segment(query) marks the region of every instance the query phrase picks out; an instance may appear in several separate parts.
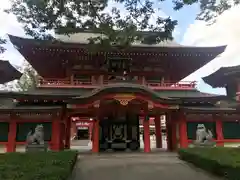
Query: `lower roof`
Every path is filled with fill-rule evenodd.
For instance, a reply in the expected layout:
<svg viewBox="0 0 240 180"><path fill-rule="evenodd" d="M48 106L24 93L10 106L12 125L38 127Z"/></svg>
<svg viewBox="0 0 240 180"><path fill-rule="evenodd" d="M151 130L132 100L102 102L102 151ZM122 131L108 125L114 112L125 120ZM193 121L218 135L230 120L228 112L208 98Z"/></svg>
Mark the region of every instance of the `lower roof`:
<svg viewBox="0 0 240 180"><path fill-rule="evenodd" d="M180 109L184 110L184 112L197 113L229 113L238 111L235 109L237 108L221 107L181 107Z"/></svg>
<svg viewBox="0 0 240 180"><path fill-rule="evenodd" d="M229 100L228 96L222 96L203 93L196 90L170 90L154 91L150 89L145 86L140 85L126 84L128 83L122 84L123 83L113 86L107 86L97 89L69 88L38 88L34 90L25 92L14 92L4 91L0 92L0 98L9 99L7 98L21 100L28 100L30 103L36 100L41 101L47 100L49 102L57 100L58 101L67 101L72 103L76 102L80 102L85 103L88 99L97 95L98 96L111 93L111 94L118 93L141 93L146 95L155 100L167 103L175 104L179 104L189 105L198 103L203 104L214 104L221 100Z"/></svg>
<svg viewBox="0 0 240 180"><path fill-rule="evenodd" d="M15 97L25 97L27 98L32 96L39 97L55 97L60 96L65 98L66 97L78 97L83 96L86 94L88 94L94 90L94 89L87 88L89 89L81 88L44 88L40 87L42 88L36 88L36 89L25 92L20 92L4 91L0 91L0 97L8 97L6 96ZM169 90L157 90L153 91L160 97L171 98L200 98L213 97L217 97L220 95L203 93L195 89L189 90L177 90L171 89ZM128 87L132 87L132 84L129 84Z"/></svg>
<svg viewBox="0 0 240 180"><path fill-rule="evenodd" d="M54 112L61 110L64 106L64 105L44 104L19 104L15 102L11 99L10 98L6 99L1 98L0 101L1 102L0 107L0 112L30 112ZM184 112L195 113L239 113L240 111L240 104L238 103L234 103L230 104L224 103L224 106L216 105L200 105L202 104L194 105L193 104L187 105L181 104L178 108L179 110L183 110Z"/></svg>
<svg viewBox="0 0 240 180"><path fill-rule="evenodd" d="M228 81L232 81L234 79L232 78L240 77L240 65L236 66L226 67L222 67L213 73L208 76L204 77L203 78L204 82L205 82L215 88L218 87L225 87Z"/></svg>
<svg viewBox="0 0 240 180"><path fill-rule="evenodd" d="M44 106L34 105L20 106L16 106L10 105L8 106L0 106L0 112L10 112L8 111L15 112L27 112L25 111L30 112L28 111L37 112L47 112L45 111L50 112L57 111L62 109L62 106Z"/></svg>
<svg viewBox="0 0 240 180"><path fill-rule="evenodd" d="M164 104L171 104L180 105L188 111L192 110L197 110L202 111L202 109L196 109L197 105L198 106L209 108L217 108L220 112L224 108L234 108L240 105L234 99L230 99L226 96L214 95L210 94L202 93L196 90L168 90L154 91L150 89L145 86L128 83L116 83L118 84L104 86L98 89L68 88L38 88L34 90L26 92L14 92L4 91L0 92L0 109L5 110L36 110L49 110L58 109L62 108L61 104L53 103L58 100L62 101L62 104L73 103L84 103L88 101L93 97L97 98L103 95L118 93L141 93L156 101L164 102ZM13 99L24 100L29 100L27 101L21 101L21 105L17 104L17 102ZM36 100L43 102L41 105L37 104L33 105ZM44 102L45 99L48 102Z"/></svg>
<svg viewBox="0 0 240 180"><path fill-rule="evenodd" d="M18 106L16 105L12 105L6 106L6 105L4 106L0 106L0 112L39 112L37 113L46 112L54 112L62 110L63 106L51 106L29 105ZM224 107L217 107L215 106L211 107L197 106L199 107L193 106L180 106L178 109L183 111L189 113L238 113L240 112L238 108ZM177 110L177 109L174 109L174 111Z"/></svg>

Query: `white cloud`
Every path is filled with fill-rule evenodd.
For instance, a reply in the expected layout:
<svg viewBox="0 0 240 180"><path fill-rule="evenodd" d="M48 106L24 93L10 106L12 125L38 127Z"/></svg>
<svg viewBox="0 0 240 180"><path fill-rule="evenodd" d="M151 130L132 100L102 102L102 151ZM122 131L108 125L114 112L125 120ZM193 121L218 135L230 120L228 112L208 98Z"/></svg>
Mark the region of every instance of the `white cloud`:
<svg viewBox="0 0 240 180"><path fill-rule="evenodd" d="M24 32L20 25L17 21L16 17L14 15L5 13L4 10L10 7L10 3L9 0L1 0L0 15L0 20L1 26L0 31L0 35L6 34L7 33L20 36L25 34L24 33Z"/></svg>
<svg viewBox="0 0 240 180"><path fill-rule="evenodd" d="M16 17L14 15L8 14L3 11L5 9L10 8L10 1L8 0L1 0L0 15L0 22L1 26L0 31L0 36L7 38L6 33L18 36L24 36L24 32L21 26L17 21ZM3 59L11 61L9 62L15 65L22 66L23 62L23 58L24 59L18 51L14 48L12 44L8 42L4 47L8 50L5 53L1 54L0 55L0 59Z"/></svg>
<svg viewBox="0 0 240 180"><path fill-rule="evenodd" d="M240 15L239 10L240 12L240 6L237 6L225 12L219 16L216 23L208 27L205 22L196 20L193 24L190 24L183 38L182 44L186 45L197 46L208 46L227 45L225 52L214 60L185 79L190 80L201 80L201 77L207 76L223 66L232 66L240 64L240 53L239 55L240 47ZM202 86L198 87L204 91L214 91L208 87L201 81ZM225 92L221 90L216 92L222 93Z"/></svg>

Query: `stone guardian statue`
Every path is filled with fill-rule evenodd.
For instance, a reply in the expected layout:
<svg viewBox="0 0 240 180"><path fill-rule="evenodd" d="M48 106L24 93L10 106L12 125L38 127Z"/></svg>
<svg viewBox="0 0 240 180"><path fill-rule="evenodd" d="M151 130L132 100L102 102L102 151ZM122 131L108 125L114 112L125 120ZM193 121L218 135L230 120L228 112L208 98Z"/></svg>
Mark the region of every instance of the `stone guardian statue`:
<svg viewBox="0 0 240 180"><path fill-rule="evenodd" d="M210 129L207 130L204 124L198 124L197 126L196 135L196 139L193 144L196 146L206 147L207 146L214 146L215 144L215 142L213 142L213 135Z"/></svg>
<svg viewBox="0 0 240 180"><path fill-rule="evenodd" d="M47 150L47 146L44 141L44 128L42 124L40 124L35 127L35 131L33 133L31 129L30 133L29 131L26 138L26 151L45 151Z"/></svg>

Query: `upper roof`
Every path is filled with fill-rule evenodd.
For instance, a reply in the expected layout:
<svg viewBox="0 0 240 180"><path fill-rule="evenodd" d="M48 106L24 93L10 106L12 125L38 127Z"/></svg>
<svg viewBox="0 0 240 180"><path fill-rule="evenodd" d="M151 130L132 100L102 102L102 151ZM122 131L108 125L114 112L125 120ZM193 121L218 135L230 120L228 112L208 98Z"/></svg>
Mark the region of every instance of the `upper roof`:
<svg viewBox="0 0 240 180"><path fill-rule="evenodd" d="M66 68L70 68L74 65L82 63L88 63L94 65L99 69L99 65L104 63L106 57L123 57L132 59L132 66L144 67L148 66L161 67L163 75L170 76L173 81L179 81L195 71L209 62L224 51L226 46L210 47L188 47L176 45L166 46L154 45L134 45L131 47L124 50L110 51L102 51L92 54L85 43L77 43L57 41L49 41L29 39L13 36L9 36L12 43L17 47L19 51L38 73L41 76L47 78L66 78Z"/></svg>
<svg viewBox="0 0 240 180"><path fill-rule="evenodd" d="M89 42L88 38L92 38L97 37L102 35L99 33L83 32L79 32L81 33L77 33L68 35L62 35L56 34L56 39L62 42L69 43L84 44L88 44ZM155 44L145 44L138 42L134 42L132 45L132 46L137 47L181 47L183 46L179 44L172 40L168 40L164 41L159 42L161 43ZM146 34L150 32L145 32L141 34Z"/></svg>
<svg viewBox="0 0 240 180"><path fill-rule="evenodd" d="M216 87L225 87L229 81L231 81L238 78L239 80L240 78L240 65L236 66L226 67L222 67L213 73L208 76L202 78L208 84L215 88Z"/></svg>
<svg viewBox="0 0 240 180"><path fill-rule="evenodd" d="M11 65L9 61L1 60L0 61L0 84L2 84L12 81L16 79L20 79L20 78L22 75L22 73L20 72L15 68Z"/></svg>

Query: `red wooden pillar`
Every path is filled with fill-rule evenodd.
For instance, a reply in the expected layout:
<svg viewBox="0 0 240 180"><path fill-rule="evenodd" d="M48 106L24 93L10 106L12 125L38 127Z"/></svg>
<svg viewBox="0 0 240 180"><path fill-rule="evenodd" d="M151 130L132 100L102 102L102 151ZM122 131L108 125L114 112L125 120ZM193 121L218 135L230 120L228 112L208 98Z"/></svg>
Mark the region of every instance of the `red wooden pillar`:
<svg viewBox="0 0 240 180"><path fill-rule="evenodd" d="M224 138L223 137L222 122L221 120L216 118L217 117L214 117L216 121L216 127L217 141L217 146L224 146L224 141L223 143Z"/></svg>
<svg viewBox="0 0 240 180"><path fill-rule="evenodd" d="M176 130L177 130L175 121L173 121L171 122L172 134L172 150L176 150L177 148L177 135Z"/></svg>
<svg viewBox="0 0 240 180"><path fill-rule="evenodd" d="M155 120L154 118L155 124L155 128L156 142L156 148L162 148L162 140L161 125L161 120L159 115L155 116Z"/></svg>
<svg viewBox="0 0 240 180"><path fill-rule="evenodd" d="M172 151L173 147L172 149L173 146L172 139L172 130L171 121L171 117L169 113L168 113L165 115L166 119L166 134L167 146L167 150Z"/></svg>
<svg viewBox="0 0 240 180"><path fill-rule="evenodd" d="M93 126L93 136L92 140L93 138L92 147L92 152L97 153L99 152L99 127L100 129L99 125L99 121L98 119L94 121Z"/></svg>
<svg viewBox="0 0 240 180"><path fill-rule="evenodd" d="M59 120L57 119L55 120L53 120L52 123L52 139L51 144L52 142L51 149L51 150L58 151L61 149L61 124Z"/></svg>
<svg viewBox="0 0 240 180"><path fill-rule="evenodd" d="M151 152L150 141L150 133L149 122L149 118L148 120L146 116L145 115L143 122L144 138L144 152L148 153Z"/></svg>
<svg viewBox="0 0 240 180"><path fill-rule="evenodd" d="M8 141L7 147L6 150L8 152L15 152L16 148L16 139L17 125L16 121L12 120L11 122L10 120L9 126Z"/></svg>
<svg viewBox="0 0 240 180"><path fill-rule="evenodd" d="M71 118L67 117L69 118L66 118L65 127L65 133L66 131L65 138L65 149L70 149L71 137Z"/></svg>
<svg viewBox="0 0 240 180"><path fill-rule="evenodd" d="M88 131L89 135L89 140L92 141L92 135L93 127L93 123L91 122L90 121L88 129L89 133Z"/></svg>
<svg viewBox="0 0 240 180"><path fill-rule="evenodd" d="M172 136L171 134L172 140L172 150L176 150L178 146L176 145L178 144L177 139L177 126L176 122L177 118L176 120L176 115L175 113L171 113L171 126L172 132L171 130Z"/></svg>
<svg viewBox="0 0 240 180"><path fill-rule="evenodd" d="M60 126L61 130L60 137L60 148L61 150L65 149L65 141L66 133L65 122L61 122Z"/></svg>
<svg viewBox="0 0 240 180"><path fill-rule="evenodd" d="M72 124L70 126L71 130L70 134L72 135L70 135L72 139L74 136L77 136L77 130L76 121L72 121L72 119L70 123Z"/></svg>
<svg viewBox="0 0 240 180"><path fill-rule="evenodd" d="M187 148L188 146L188 142L187 131L187 127L186 116L182 113L181 112L179 119L180 117L179 124L179 134L180 148Z"/></svg>

